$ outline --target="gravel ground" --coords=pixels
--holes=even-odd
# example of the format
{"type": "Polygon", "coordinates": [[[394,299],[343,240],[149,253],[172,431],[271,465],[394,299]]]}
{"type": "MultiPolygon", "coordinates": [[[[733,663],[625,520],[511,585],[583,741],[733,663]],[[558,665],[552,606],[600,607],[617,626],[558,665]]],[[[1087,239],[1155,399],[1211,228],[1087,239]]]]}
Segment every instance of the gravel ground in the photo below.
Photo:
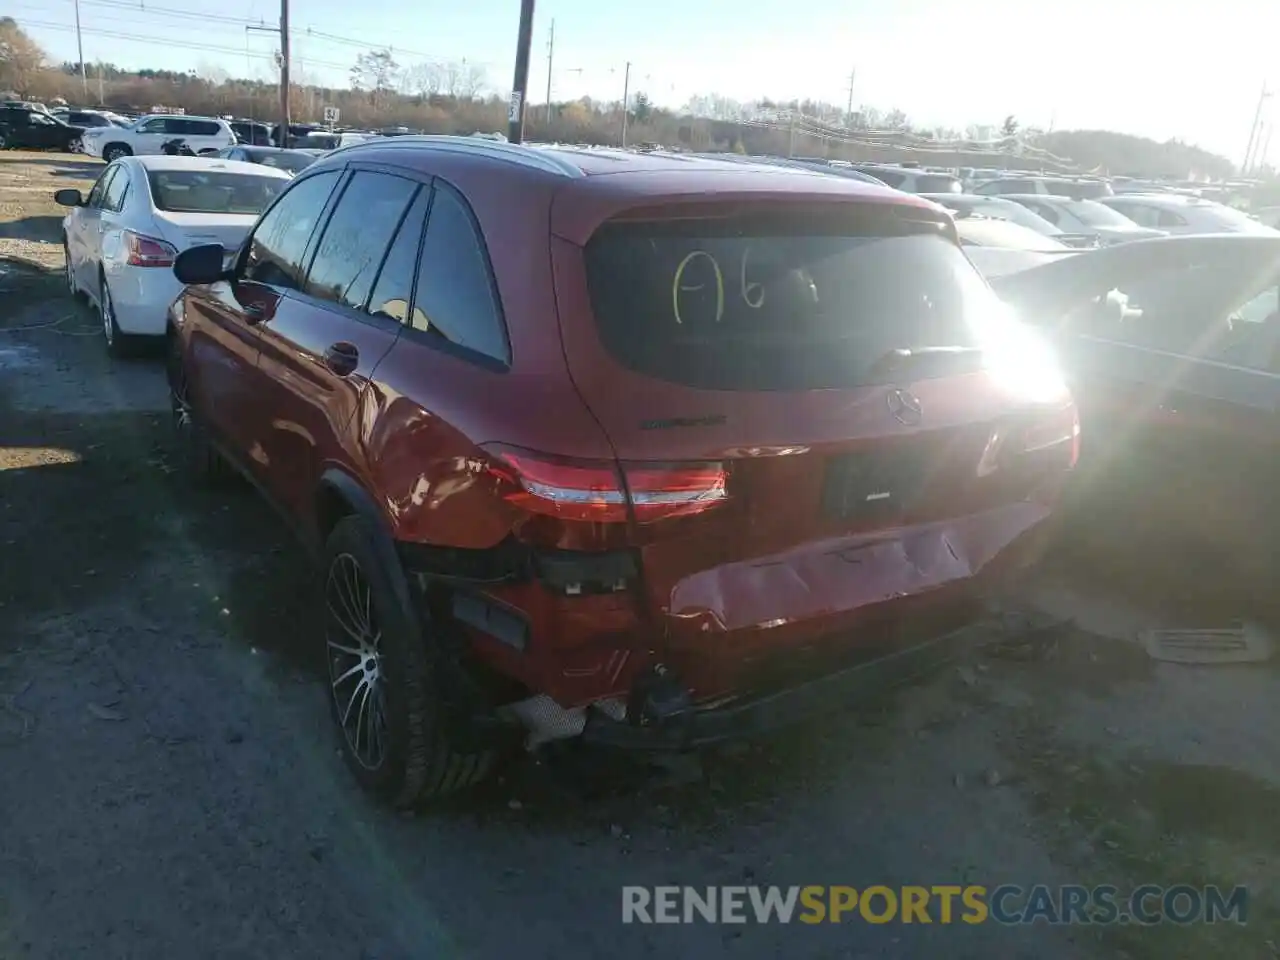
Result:
{"type": "MultiPolygon", "coordinates": [[[[1280,683],[1272,666],[1199,670],[1152,664],[1131,639],[1156,613],[1080,581],[1045,577],[1032,600],[1075,621],[1025,660],[985,657],[827,721],[661,772],[625,760],[574,753],[516,763],[486,789],[445,809],[402,818],[370,804],[353,786],[337,754],[317,670],[305,562],[273,516],[249,491],[193,492],[170,470],[164,383],[156,361],[108,362],[92,318],[65,298],[59,281],[8,263],[0,280],[0,782],[0,957],[366,958],[705,957],[771,958],[1276,956],[1279,761],[1275,749],[1280,683]],[[622,884],[932,884],[1206,882],[1253,886],[1248,927],[1172,929],[920,924],[791,926],[622,926],[622,884]]],[[[0,244],[33,238],[14,225],[52,215],[36,186],[78,185],[74,161],[0,157],[0,244]]]]}

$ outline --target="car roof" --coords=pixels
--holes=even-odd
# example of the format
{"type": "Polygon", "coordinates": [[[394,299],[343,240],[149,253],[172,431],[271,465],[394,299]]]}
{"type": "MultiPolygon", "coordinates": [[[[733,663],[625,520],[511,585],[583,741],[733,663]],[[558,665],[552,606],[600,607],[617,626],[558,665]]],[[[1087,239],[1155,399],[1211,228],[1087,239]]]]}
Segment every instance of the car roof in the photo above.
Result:
{"type": "Polygon", "coordinates": [[[1089,202],[1090,198],[1074,198],[1069,196],[1053,194],[1025,193],[1018,194],[1001,194],[991,199],[1003,199],[1015,201],[1027,200],[1040,201],[1046,201],[1052,203],[1074,203],[1089,202]]]}
{"type": "Polygon", "coordinates": [[[288,174],[275,168],[241,161],[218,158],[159,155],[148,155],[144,156],[123,158],[123,162],[129,163],[146,171],[185,170],[221,170],[227,172],[247,173],[260,176],[264,175],[286,179],[290,179],[288,174]]]}
{"type": "Polygon", "coordinates": [[[824,204],[833,201],[868,202],[909,209],[930,219],[950,221],[936,205],[878,184],[828,174],[820,170],[728,161],[666,151],[634,152],[616,148],[517,145],[487,139],[458,136],[412,135],[377,139],[338,148],[308,168],[306,176],[357,161],[416,168],[430,157],[432,172],[472,183],[468,188],[479,194],[481,182],[494,184],[492,174],[500,169],[506,175],[502,184],[486,191],[494,196],[509,193],[534,202],[537,191],[543,191],[552,208],[551,232],[571,242],[584,244],[602,223],[627,212],[645,208],[682,206],[687,209],[713,202],[788,202],[824,204]]]}
{"type": "Polygon", "coordinates": [[[1154,206],[1163,205],[1174,207],[1203,206],[1220,205],[1215,201],[1199,197],[1182,194],[1155,192],[1149,193],[1135,192],[1120,194],[1106,199],[1124,202],[1133,201],[1150,204],[1154,206]]]}

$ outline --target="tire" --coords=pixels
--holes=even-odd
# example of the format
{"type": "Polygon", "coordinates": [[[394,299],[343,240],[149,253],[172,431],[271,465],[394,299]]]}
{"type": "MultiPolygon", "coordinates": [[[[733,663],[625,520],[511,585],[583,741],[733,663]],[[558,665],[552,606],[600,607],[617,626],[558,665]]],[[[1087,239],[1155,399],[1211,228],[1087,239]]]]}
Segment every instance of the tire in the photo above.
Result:
{"type": "Polygon", "coordinates": [[[122,157],[132,155],[133,151],[128,145],[122,143],[114,142],[105,146],[102,152],[102,158],[105,162],[110,163],[122,157]]]}
{"type": "Polygon", "coordinates": [[[448,709],[448,669],[431,625],[399,599],[408,589],[398,566],[389,569],[380,557],[372,526],[360,516],[347,516],[335,524],[322,553],[320,583],[330,707],[348,767],[364,789],[395,808],[410,808],[451,795],[479,783],[494,765],[494,750],[475,744],[459,726],[456,713],[448,709]]]}
{"type": "Polygon", "coordinates": [[[109,356],[119,359],[131,357],[137,352],[138,343],[136,338],[122,332],[117,322],[113,302],[105,275],[100,275],[99,284],[98,304],[105,345],[109,356]]]}
{"type": "Polygon", "coordinates": [[[0,150],[8,149],[8,143],[7,138],[4,133],[0,133],[0,150]]]}
{"type": "Polygon", "coordinates": [[[68,240],[64,237],[63,247],[64,251],[64,277],[67,284],[68,292],[73,301],[80,302],[82,298],[82,295],[75,280],[72,263],[69,250],[68,240]]]}
{"type": "Polygon", "coordinates": [[[226,479],[229,473],[228,466],[210,441],[206,430],[196,412],[188,388],[188,381],[177,338],[171,335],[168,339],[168,347],[166,358],[172,423],[177,454],[181,467],[189,478],[201,485],[218,483],[226,479]]]}

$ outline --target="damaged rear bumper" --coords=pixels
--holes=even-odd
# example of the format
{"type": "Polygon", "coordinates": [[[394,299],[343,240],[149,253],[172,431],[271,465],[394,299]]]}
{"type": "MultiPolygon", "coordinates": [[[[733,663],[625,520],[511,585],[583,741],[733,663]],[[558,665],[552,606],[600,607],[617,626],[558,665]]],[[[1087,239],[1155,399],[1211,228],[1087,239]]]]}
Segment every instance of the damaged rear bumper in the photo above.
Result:
{"type": "Polygon", "coordinates": [[[762,734],[817,716],[850,708],[856,702],[882,694],[886,689],[903,684],[963,658],[994,641],[1000,634],[985,624],[974,624],[904,647],[878,657],[778,691],[737,699],[714,707],[685,709],[644,725],[614,719],[595,709],[589,711],[582,737],[587,742],[610,747],[648,751],[682,751],[762,734]]]}

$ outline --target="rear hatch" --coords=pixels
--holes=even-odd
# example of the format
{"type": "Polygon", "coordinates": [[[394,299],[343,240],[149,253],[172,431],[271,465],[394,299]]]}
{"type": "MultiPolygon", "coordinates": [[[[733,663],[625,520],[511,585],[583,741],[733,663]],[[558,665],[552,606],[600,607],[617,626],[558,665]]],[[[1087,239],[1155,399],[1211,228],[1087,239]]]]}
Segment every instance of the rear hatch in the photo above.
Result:
{"type": "Polygon", "coordinates": [[[584,248],[562,240],[552,244],[569,370],[585,400],[611,440],[634,505],[631,534],[642,556],[645,603],[668,656],[703,696],[741,685],[733,676],[783,650],[813,646],[902,598],[936,596],[982,572],[1012,542],[1044,519],[1048,508],[1029,497],[1047,473],[1060,474],[1072,454],[1073,412],[1032,340],[1020,341],[993,294],[965,259],[944,213],[915,204],[879,202],[875,197],[808,205],[795,201],[634,211],[600,225],[584,248]],[[992,376],[990,358],[1004,357],[1003,379],[992,376]],[[991,331],[1002,331],[996,355],[976,349],[994,342],[991,331]]]}

